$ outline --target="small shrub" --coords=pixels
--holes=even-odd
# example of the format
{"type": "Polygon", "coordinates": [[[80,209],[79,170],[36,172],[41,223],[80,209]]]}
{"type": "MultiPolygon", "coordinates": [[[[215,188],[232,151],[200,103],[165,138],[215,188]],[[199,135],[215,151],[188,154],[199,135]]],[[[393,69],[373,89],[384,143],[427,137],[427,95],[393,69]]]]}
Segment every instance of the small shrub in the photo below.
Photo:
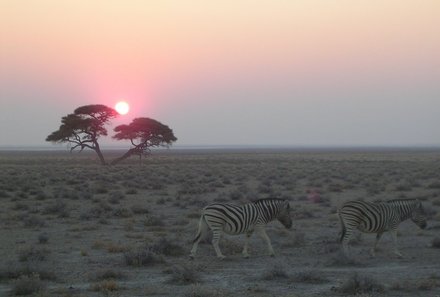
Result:
{"type": "Polygon", "coordinates": [[[106,246],[106,250],[110,253],[121,253],[126,251],[127,249],[127,247],[123,245],[119,244],[112,243],[108,243],[106,246]]]}
{"type": "Polygon", "coordinates": [[[45,220],[39,216],[33,215],[26,217],[23,220],[24,227],[44,227],[46,224],[45,220]]]}
{"type": "Polygon", "coordinates": [[[91,286],[91,290],[97,292],[103,292],[105,293],[117,291],[121,289],[117,282],[113,280],[104,280],[100,282],[92,285],[91,286]]]}
{"type": "Polygon", "coordinates": [[[90,279],[93,280],[98,281],[116,279],[122,279],[125,277],[123,273],[119,271],[116,271],[112,269],[103,269],[105,270],[100,270],[95,273],[95,275],[91,276],[90,279]]]}
{"type": "Polygon", "coordinates": [[[136,194],[139,192],[135,189],[128,189],[127,191],[126,189],[126,194],[131,195],[136,194]]]}
{"type": "Polygon", "coordinates": [[[130,208],[134,215],[135,214],[148,214],[149,212],[148,208],[147,208],[144,206],[137,204],[136,205],[132,205],[130,208]]]}
{"type": "Polygon", "coordinates": [[[118,208],[113,210],[113,215],[116,217],[124,218],[128,218],[132,216],[133,215],[131,211],[129,209],[122,207],[123,208],[118,208]]]}
{"type": "Polygon", "coordinates": [[[118,191],[116,191],[111,193],[110,194],[108,200],[111,204],[119,204],[121,200],[122,200],[126,197],[125,196],[122,192],[118,191]]]}
{"type": "Polygon", "coordinates": [[[26,204],[22,202],[16,202],[13,208],[13,210],[20,210],[24,211],[29,210],[29,206],[26,204]]]}
{"type": "Polygon", "coordinates": [[[351,257],[347,256],[341,251],[338,251],[330,260],[328,266],[363,266],[363,264],[359,262],[355,259],[351,257]]]}
{"type": "Polygon", "coordinates": [[[60,217],[68,217],[69,214],[66,208],[67,206],[67,205],[64,201],[60,200],[57,200],[56,202],[52,204],[45,207],[43,211],[43,214],[56,214],[60,217]]]}
{"type": "Polygon", "coordinates": [[[337,290],[344,294],[350,294],[352,295],[366,293],[375,293],[384,291],[384,285],[380,284],[373,278],[366,276],[361,276],[357,273],[353,273],[337,290]]]}
{"type": "Polygon", "coordinates": [[[181,256],[185,254],[185,251],[182,245],[176,244],[172,242],[166,238],[161,238],[160,240],[150,247],[151,251],[157,254],[162,254],[166,256],[181,256]]]}
{"type": "Polygon", "coordinates": [[[187,264],[189,265],[177,265],[172,268],[172,273],[169,282],[175,284],[190,284],[199,283],[200,281],[200,273],[199,269],[195,266],[191,264],[187,264]]]}
{"type": "Polygon", "coordinates": [[[38,242],[41,244],[46,244],[48,242],[49,238],[48,234],[46,233],[40,233],[38,237],[38,242]]]}
{"type": "Polygon", "coordinates": [[[125,261],[127,265],[132,266],[150,266],[159,263],[163,263],[163,259],[158,255],[151,251],[146,248],[138,248],[138,249],[125,252],[124,255],[125,261]]]}
{"type": "Polygon", "coordinates": [[[6,279],[6,280],[19,278],[21,276],[26,276],[30,277],[34,275],[38,275],[40,280],[49,280],[53,281],[57,279],[55,274],[52,269],[41,265],[41,262],[29,262],[31,263],[20,264],[16,263],[8,265],[8,266],[0,270],[0,280],[6,279]]]}
{"type": "Polygon", "coordinates": [[[403,182],[398,184],[397,184],[395,188],[396,191],[404,192],[406,191],[410,191],[412,190],[412,186],[408,183],[407,182],[403,182]]]}
{"type": "Polygon", "coordinates": [[[287,279],[289,277],[284,266],[280,264],[276,264],[274,265],[266,271],[263,274],[262,278],[265,280],[283,279],[287,279]]]}
{"type": "Polygon", "coordinates": [[[147,215],[143,222],[145,226],[164,226],[165,224],[165,223],[162,218],[152,215],[147,215]]]}
{"type": "Polygon", "coordinates": [[[156,202],[156,204],[160,205],[164,205],[166,203],[166,199],[164,198],[159,198],[156,202]]]}
{"type": "Polygon", "coordinates": [[[12,293],[15,295],[29,295],[43,291],[45,287],[38,274],[34,274],[29,276],[25,275],[20,276],[14,283],[12,293]]]}
{"type": "Polygon", "coordinates": [[[297,282],[308,283],[321,283],[328,282],[328,279],[322,277],[320,272],[311,270],[307,270],[305,271],[299,272],[294,275],[293,280],[293,281],[297,282]]]}
{"type": "Polygon", "coordinates": [[[22,249],[18,252],[18,257],[20,262],[31,261],[43,261],[47,259],[47,254],[48,256],[49,252],[47,249],[35,248],[34,246],[30,246],[22,249]]]}
{"type": "Polygon", "coordinates": [[[183,297],[222,297],[229,296],[229,294],[228,293],[218,289],[217,288],[205,287],[199,284],[193,284],[185,293],[184,291],[183,297]]]}

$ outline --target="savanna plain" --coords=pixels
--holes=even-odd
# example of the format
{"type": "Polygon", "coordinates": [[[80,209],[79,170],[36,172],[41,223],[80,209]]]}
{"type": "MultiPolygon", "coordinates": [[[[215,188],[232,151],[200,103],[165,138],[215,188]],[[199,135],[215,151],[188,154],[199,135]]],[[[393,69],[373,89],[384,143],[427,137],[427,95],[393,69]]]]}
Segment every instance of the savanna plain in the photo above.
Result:
{"type": "MultiPolygon", "coordinates": [[[[194,150],[173,149],[155,152],[142,161],[134,157],[115,166],[101,166],[91,152],[71,153],[64,151],[0,151],[0,296],[30,295],[35,296],[171,296],[200,297],[223,296],[407,296],[440,296],[440,152],[433,150],[316,150],[260,149],[194,150]],[[245,235],[225,236],[219,244],[226,259],[217,259],[208,235],[200,244],[196,258],[190,261],[189,255],[202,208],[213,201],[241,204],[268,197],[289,199],[292,209],[293,228],[287,230],[277,221],[270,223],[266,229],[276,253],[276,257],[268,257],[266,244],[255,233],[250,242],[250,259],[242,258],[241,253],[245,235]],[[349,258],[342,255],[339,242],[340,226],[336,210],[347,200],[384,201],[397,198],[417,198],[422,201],[428,220],[428,228],[421,230],[409,220],[399,225],[398,242],[403,258],[396,257],[392,252],[392,243],[390,234],[383,235],[375,258],[368,253],[376,235],[356,233],[350,245],[351,251],[349,258]]],[[[109,160],[119,153],[109,151],[104,153],[109,160]]]]}

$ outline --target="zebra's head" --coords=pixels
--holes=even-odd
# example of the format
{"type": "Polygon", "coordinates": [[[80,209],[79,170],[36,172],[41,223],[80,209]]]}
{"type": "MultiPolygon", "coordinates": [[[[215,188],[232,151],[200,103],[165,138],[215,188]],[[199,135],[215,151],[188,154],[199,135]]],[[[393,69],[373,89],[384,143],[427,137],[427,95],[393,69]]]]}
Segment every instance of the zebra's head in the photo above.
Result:
{"type": "Polygon", "coordinates": [[[288,201],[287,200],[283,200],[285,201],[282,201],[281,207],[277,217],[277,220],[282,224],[288,229],[290,229],[292,226],[292,220],[290,214],[290,206],[288,201]]]}
{"type": "Polygon", "coordinates": [[[411,220],[418,226],[422,229],[425,229],[427,226],[427,222],[425,212],[423,208],[422,203],[419,201],[411,216],[411,220]]]}

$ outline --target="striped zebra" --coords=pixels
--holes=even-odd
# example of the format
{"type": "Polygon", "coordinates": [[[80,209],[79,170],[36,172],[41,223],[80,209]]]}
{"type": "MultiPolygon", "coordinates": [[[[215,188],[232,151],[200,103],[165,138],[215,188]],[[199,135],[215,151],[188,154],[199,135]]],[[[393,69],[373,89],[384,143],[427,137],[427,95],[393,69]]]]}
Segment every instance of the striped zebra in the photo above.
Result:
{"type": "Polygon", "coordinates": [[[193,242],[190,257],[194,259],[199,242],[210,228],[213,232],[212,244],[215,250],[217,257],[221,259],[225,258],[219,247],[219,241],[223,232],[232,235],[247,233],[244,247],[242,253],[245,258],[249,257],[248,248],[248,242],[251,235],[255,231],[266,241],[270,256],[274,256],[274,252],[269,238],[265,230],[265,225],[276,219],[282,223],[287,228],[291,228],[292,222],[290,215],[290,206],[288,200],[280,199],[271,198],[267,199],[261,199],[254,202],[239,206],[231,204],[221,203],[210,204],[203,209],[196,236],[193,242]]]}
{"type": "Polygon", "coordinates": [[[421,202],[417,199],[396,199],[385,202],[375,203],[359,201],[350,201],[345,203],[338,211],[338,213],[342,228],[342,232],[340,240],[342,244],[344,253],[348,256],[348,243],[355,228],[364,233],[377,233],[375,242],[370,252],[373,257],[376,251],[377,245],[384,232],[390,231],[392,235],[394,247],[394,252],[397,256],[402,257],[402,255],[397,248],[397,228],[400,223],[408,219],[410,219],[423,230],[427,225],[425,214],[421,202]]]}

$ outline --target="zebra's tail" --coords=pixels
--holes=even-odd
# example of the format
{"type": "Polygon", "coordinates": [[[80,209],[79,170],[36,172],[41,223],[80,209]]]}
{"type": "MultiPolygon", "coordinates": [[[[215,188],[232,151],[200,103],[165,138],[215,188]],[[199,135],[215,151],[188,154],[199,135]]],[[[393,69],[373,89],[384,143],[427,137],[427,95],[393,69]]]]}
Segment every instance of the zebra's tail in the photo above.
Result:
{"type": "Polygon", "coordinates": [[[346,233],[346,228],[344,222],[344,221],[340,212],[340,210],[339,208],[337,212],[341,225],[341,233],[340,242],[342,242],[346,233]]]}
{"type": "Polygon", "coordinates": [[[202,214],[199,221],[197,234],[196,235],[193,241],[193,243],[194,243],[200,240],[201,237],[205,234],[208,227],[207,223],[205,219],[204,213],[202,213],[202,214]]]}

